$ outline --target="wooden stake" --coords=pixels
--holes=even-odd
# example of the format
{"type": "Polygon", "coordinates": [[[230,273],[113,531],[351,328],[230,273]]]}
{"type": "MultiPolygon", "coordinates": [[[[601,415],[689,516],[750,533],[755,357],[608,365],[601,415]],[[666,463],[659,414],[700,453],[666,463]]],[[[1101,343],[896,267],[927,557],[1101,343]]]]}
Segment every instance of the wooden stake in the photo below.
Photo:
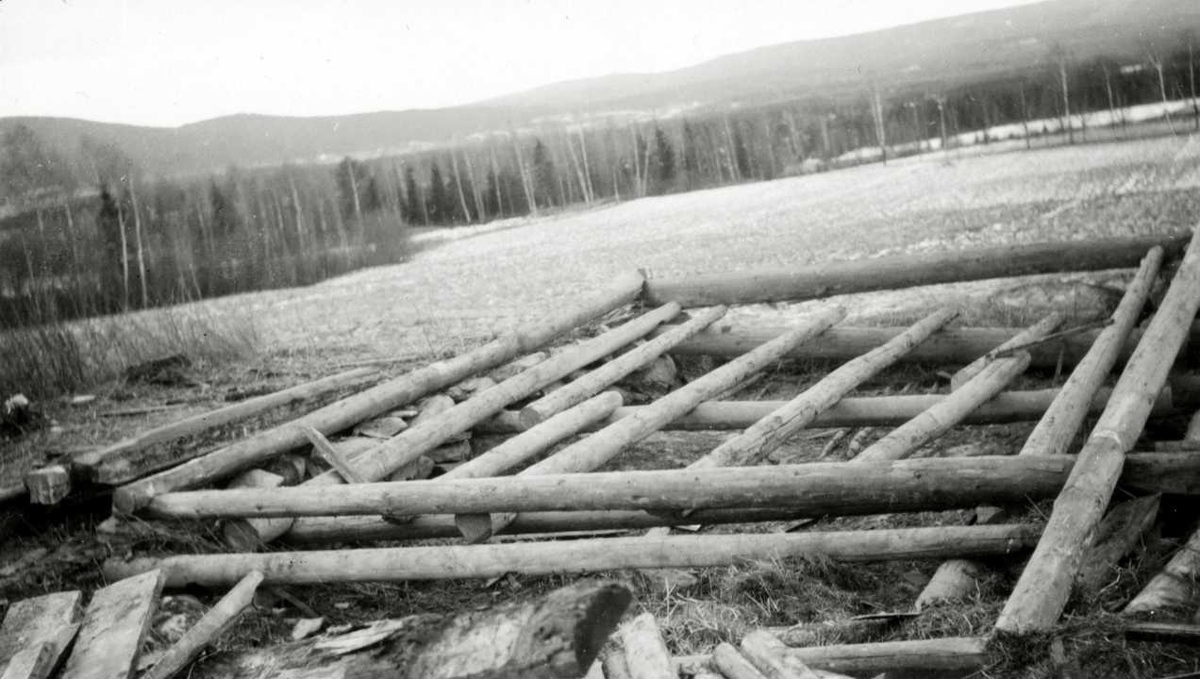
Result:
{"type": "Polygon", "coordinates": [[[518,415],[522,426],[531,427],[581,402],[624,377],[649,364],[681,342],[693,336],[723,316],[726,311],[725,307],[715,307],[704,311],[690,320],[627,352],[565,386],[555,390],[523,408],[518,415]]]}
{"type": "Polygon", "coordinates": [[[211,609],[204,614],[151,668],[141,675],[141,679],[169,679],[183,670],[194,661],[204,649],[228,631],[252,603],[254,594],[263,577],[260,572],[252,571],[240,581],[211,609]]]}
{"type": "Polygon", "coordinates": [[[726,565],[749,558],[765,560],[804,556],[820,556],[837,561],[901,560],[1009,554],[1026,549],[1036,543],[1037,529],[1023,524],[979,527],[948,527],[790,534],[723,534],[671,537],[648,541],[640,537],[463,546],[438,546],[320,551],[192,555],[105,562],[104,573],[111,577],[163,569],[169,587],[183,587],[193,584],[210,587],[228,587],[253,570],[263,571],[267,584],[308,584],[336,582],[406,581],[497,577],[510,572],[526,575],[591,572],[627,568],[687,568],[726,565]]]}
{"type": "Polygon", "coordinates": [[[766,456],[798,431],[812,423],[823,412],[839,401],[851,390],[889,366],[957,316],[957,312],[952,310],[938,310],[884,345],[845,364],[796,397],[755,423],[741,434],[725,442],[709,453],[691,464],[689,468],[728,467],[754,464],[766,456]]]}
{"type": "Polygon", "coordinates": [[[649,613],[642,613],[621,627],[620,631],[626,663],[631,679],[677,679],[672,664],[671,657],[653,615],[649,613]]]}
{"type": "Polygon", "coordinates": [[[177,489],[205,485],[304,444],[306,439],[298,424],[311,426],[326,435],[348,428],[356,423],[412,402],[422,395],[453,384],[470,375],[493,368],[523,353],[527,353],[585,322],[630,302],[641,293],[644,280],[640,274],[628,274],[619,277],[606,289],[550,318],[529,323],[483,346],[447,361],[440,361],[315,411],[297,420],[260,433],[250,438],[184,464],[119,488],[114,493],[113,503],[116,512],[131,513],[147,503],[155,495],[177,489]]]}
{"type": "Polygon", "coordinates": [[[1079,462],[1056,502],[1043,539],[1026,567],[997,623],[997,630],[1015,634],[1046,631],[1056,623],[1064,607],[1085,550],[1121,472],[1127,451],[1131,450],[1149,415],[1153,399],[1164,386],[1169,371],[1200,305],[1200,238],[1194,238],[1158,310],[1125,368],[1105,409],[1079,455],[1079,462]]]}
{"type": "Polygon", "coordinates": [[[1134,267],[1149,248],[1162,245],[1172,257],[1183,251],[1190,236],[1180,234],[1168,237],[1148,237],[1001,246],[964,251],[906,255],[797,267],[649,280],[646,285],[646,298],[654,303],[677,302],[686,307],[806,300],[854,293],[993,278],[1075,271],[1087,271],[1134,267]]]}
{"type": "Polygon", "coordinates": [[[230,679],[255,679],[267,675],[280,679],[297,679],[317,677],[392,677],[396,679],[514,679],[524,677],[543,679],[574,679],[584,674],[633,597],[625,586],[612,582],[584,581],[525,602],[498,605],[481,611],[474,610],[454,616],[421,615],[395,620],[386,620],[337,636],[317,637],[271,647],[221,654],[196,667],[199,677],[230,679]]]}
{"type": "Polygon", "coordinates": [[[188,459],[174,443],[235,422],[257,416],[275,408],[292,407],[333,392],[365,384],[378,378],[379,374],[375,369],[361,368],[252,398],[143,432],[99,450],[74,457],[70,466],[82,477],[93,483],[112,485],[125,483],[155,471],[181,463],[188,459]]]}

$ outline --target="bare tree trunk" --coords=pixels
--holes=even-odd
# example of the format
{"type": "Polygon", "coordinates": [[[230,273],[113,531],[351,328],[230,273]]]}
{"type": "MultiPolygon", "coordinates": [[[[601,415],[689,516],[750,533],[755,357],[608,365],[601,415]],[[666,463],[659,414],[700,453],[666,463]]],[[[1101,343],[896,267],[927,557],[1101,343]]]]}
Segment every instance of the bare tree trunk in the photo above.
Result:
{"type": "Polygon", "coordinates": [[[632,151],[631,155],[634,168],[635,190],[635,197],[639,198],[644,196],[643,186],[639,156],[640,149],[638,143],[639,137],[636,122],[631,122],[630,127],[632,151]]]}
{"type": "Polygon", "coordinates": [[[493,176],[497,210],[497,217],[504,217],[504,208],[501,175],[496,152],[495,147],[489,144],[490,155],[492,172],[493,176]]]}
{"type": "Polygon", "coordinates": [[[876,134],[876,140],[881,152],[882,162],[886,165],[888,157],[886,134],[885,124],[884,123],[881,96],[877,86],[872,82],[873,100],[873,112],[875,120],[876,134]]]}
{"type": "Polygon", "coordinates": [[[76,297],[82,301],[84,309],[88,307],[87,300],[89,296],[85,291],[82,280],[82,267],[80,259],[78,239],[70,205],[70,195],[64,197],[64,209],[67,232],[67,238],[69,239],[72,259],[72,273],[76,297]]]}
{"type": "Polygon", "coordinates": [[[1162,61],[1156,54],[1151,54],[1149,57],[1152,65],[1156,70],[1160,93],[1161,102],[1163,106],[1163,112],[1173,135],[1175,133],[1174,125],[1168,106],[1168,97],[1165,85],[1164,68],[1162,61]]]}
{"type": "Polygon", "coordinates": [[[938,96],[936,99],[939,115],[939,119],[941,140],[941,149],[945,155],[948,151],[948,138],[945,111],[945,104],[946,100],[944,96],[938,96]]]}
{"type": "Polygon", "coordinates": [[[363,219],[361,204],[353,162],[346,164],[351,186],[355,215],[358,225],[359,235],[361,236],[365,227],[363,219]]]}
{"type": "Polygon", "coordinates": [[[585,170],[574,150],[569,130],[564,129],[563,133],[563,137],[568,153],[569,162],[576,175],[584,202],[590,206],[593,201],[588,189],[588,184],[585,174],[585,170]]]}
{"type": "Polygon", "coordinates": [[[515,133],[510,130],[510,135],[515,153],[519,171],[527,201],[529,213],[533,216],[538,216],[538,209],[535,198],[532,179],[523,158],[518,139],[515,133]]]}
{"type": "Polygon", "coordinates": [[[148,305],[148,293],[146,275],[146,271],[140,214],[134,182],[131,177],[130,182],[130,192],[134,216],[135,236],[140,283],[142,306],[145,309],[148,305]]]}
{"type": "Polygon", "coordinates": [[[129,305],[129,269],[128,246],[125,221],[123,211],[118,200],[117,210],[120,235],[122,263],[122,280],[123,284],[122,303],[122,311],[128,311],[129,305]]]}
{"type": "Polygon", "coordinates": [[[1058,66],[1064,112],[1065,125],[1068,136],[1068,144],[1074,144],[1073,127],[1071,117],[1067,63],[1065,54],[1060,54],[1058,60],[1058,66]]]}
{"type": "Polygon", "coordinates": [[[481,222],[486,221],[487,217],[480,186],[479,178],[476,173],[469,148],[464,147],[463,155],[471,185],[473,201],[476,208],[476,221],[481,222]]]}
{"type": "Polygon", "coordinates": [[[1196,96],[1194,40],[1189,34],[1188,43],[1188,63],[1189,91],[1193,111],[1194,129],[1200,132],[1200,105],[1198,105],[1196,96]]]}
{"type": "Polygon", "coordinates": [[[581,149],[581,153],[583,173],[586,181],[588,199],[590,203],[595,201],[595,192],[590,171],[586,140],[583,133],[582,128],[577,131],[581,149]]]}
{"type": "Polygon", "coordinates": [[[457,158],[457,152],[454,144],[450,146],[451,165],[451,169],[453,173],[458,196],[465,220],[468,224],[472,222],[472,217],[465,198],[465,194],[463,190],[457,158]]]}

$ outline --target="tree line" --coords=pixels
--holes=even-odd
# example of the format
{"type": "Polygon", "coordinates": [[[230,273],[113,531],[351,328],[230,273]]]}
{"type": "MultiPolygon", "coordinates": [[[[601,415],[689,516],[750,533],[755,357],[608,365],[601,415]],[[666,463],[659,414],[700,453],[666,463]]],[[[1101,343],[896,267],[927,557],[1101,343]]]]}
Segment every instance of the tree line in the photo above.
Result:
{"type": "Polygon", "coordinates": [[[1142,58],[1075,61],[1067,50],[1053,46],[1036,69],[961,83],[890,90],[867,76],[856,94],[808,97],[742,107],[712,107],[662,119],[632,117],[545,124],[472,135],[433,149],[368,160],[345,158],[335,165],[285,165],[273,168],[235,168],[204,178],[151,178],[117,147],[84,137],[73,159],[59,157],[28,128],[16,125],[0,138],[0,179],[9,195],[22,196],[22,211],[0,221],[0,318],[7,324],[121,311],[264,288],[306,284],[362,266],[401,260],[409,251],[408,228],[468,225],[560,209],[802,174],[872,159],[953,146],[966,133],[987,144],[991,128],[1022,123],[1026,139],[1050,133],[1045,121],[1057,120],[1071,143],[1088,113],[1108,110],[1115,121],[1129,105],[1192,101],[1192,126],[1200,130],[1196,107],[1194,41],[1187,35],[1173,51],[1147,49],[1142,58]],[[877,147],[877,157],[855,153],[877,147]]]}

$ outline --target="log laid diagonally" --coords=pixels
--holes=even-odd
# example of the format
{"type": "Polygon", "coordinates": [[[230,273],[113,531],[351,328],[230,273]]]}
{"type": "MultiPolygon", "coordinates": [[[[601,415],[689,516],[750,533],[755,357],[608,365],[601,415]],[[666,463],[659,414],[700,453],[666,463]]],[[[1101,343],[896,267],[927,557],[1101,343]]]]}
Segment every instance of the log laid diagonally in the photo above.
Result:
{"type": "Polygon", "coordinates": [[[495,367],[537,347],[591,319],[596,318],[636,299],[642,290],[644,279],[640,274],[628,274],[619,277],[601,292],[551,318],[529,323],[481,347],[446,361],[440,361],[315,411],[297,420],[266,431],[205,456],[117,489],[113,497],[114,509],[127,514],[137,510],[156,494],[172,490],[203,485],[231,475],[281,453],[303,446],[307,437],[297,424],[311,426],[324,434],[330,434],[413,401],[425,394],[455,383],[472,374],[495,367]]]}
{"type": "Polygon", "coordinates": [[[1125,461],[1126,453],[1131,450],[1149,415],[1153,399],[1166,382],[1167,375],[1200,305],[1200,238],[1194,237],[1176,274],[1157,312],[1123,371],[1110,400],[1079,455],[1079,461],[1055,503],[1044,537],[1025,569],[995,626],[998,631],[1017,634],[1044,631],[1056,623],[1065,605],[1089,539],[1110,499],[1125,461]]]}

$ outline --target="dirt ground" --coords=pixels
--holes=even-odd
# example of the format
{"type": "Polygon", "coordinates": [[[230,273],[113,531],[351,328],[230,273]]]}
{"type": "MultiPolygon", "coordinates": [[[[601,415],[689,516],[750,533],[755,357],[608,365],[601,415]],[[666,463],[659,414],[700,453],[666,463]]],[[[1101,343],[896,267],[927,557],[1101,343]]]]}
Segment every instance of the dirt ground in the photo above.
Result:
{"type": "MultiPolygon", "coordinates": [[[[1200,137],[1185,137],[957,158],[948,164],[937,155],[825,174],[638,201],[496,227],[423,250],[408,263],[366,270],[307,288],[266,292],[203,302],[214,313],[253,316],[263,338],[261,355],[236,364],[194,365],[195,383],[167,387],[110,383],[95,390],[97,400],[78,406],[63,400],[45,404],[57,427],[28,436],[17,445],[32,458],[51,458],[209,409],[231,397],[306,381],[361,359],[413,357],[383,369],[397,375],[431,355],[462,351],[492,334],[577,296],[632,267],[660,276],[1015,243],[1176,232],[1192,227],[1200,209],[1200,137]],[[130,418],[112,413],[149,406],[162,409],[130,418]]],[[[632,572],[596,574],[631,583],[641,606],[656,613],[675,653],[707,652],[718,641],[736,641],[749,629],[907,609],[938,564],[923,562],[853,565],[791,560],[696,570],[676,582],[632,572]]],[[[15,536],[0,546],[0,596],[10,601],[51,591],[100,586],[99,564],[110,555],[221,551],[213,525],[166,526],[145,524],[122,536],[97,536],[93,527],[109,514],[103,496],[56,511],[7,516],[15,536]]],[[[507,576],[494,582],[450,582],[294,587],[264,591],[257,609],[221,642],[227,649],[287,638],[298,618],[320,615],[328,627],[420,612],[455,611],[544,591],[576,578],[507,576]]],[[[1194,509],[1167,504],[1164,526],[1103,590],[1074,598],[1063,627],[1069,654],[1078,659],[1077,676],[1161,676],[1200,671],[1200,651],[1178,645],[1127,644],[1104,623],[1161,565],[1194,517],[1194,509]]],[[[854,323],[900,323],[938,303],[966,304],[972,324],[1019,324],[1051,308],[1068,308],[1078,320],[1101,315],[1111,299],[1096,284],[1121,286],[1124,274],[1043,278],[1037,286],[1004,281],[845,298],[854,323]]],[[[940,610],[882,633],[884,639],[976,634],[989,628],[1020,568],[1006,561],[970,602],[940,610]]],[[[712,449],[727,433],[662,433],[620,455],[614,467],[642,469],[678,467],[712,449]]],[[[855,394],[946,392],[948,366],[908,366],[891,369],[855,394]]],[[[788,398],[818,379],[831,365],[785,361],[736,399],[788,398]]],[[[968,443],[1009,449],[1020,446],[1031,424],[957,428],[922,454],[968,443]]],[[[802,530],[963,523],[965,511],[820,520],[802,530]]],[[[212,591],[174,593],[155,625],[153,647],[170,640],[174,628],[214,599],[212,591]]],[[[815,429],[798,435],[774,461],[815,460],[835,432],[815,429]]],[[[736,321],[784,325],[807,305],[760,305],[734,310],[736,321]]],[[[205,447],[289,418],[284,411],[189,444],[205,447]]],[[[1016,673],[1000,657],[984,676],[1060,676],[1063,670],[1042,663],[1016,673]]],[[[1014,386],[1034,389],[1060,383],[1062,375],[1031,373],[1014,386]]],[[[693,359],[681,367],[691,377],[714,365],[693,359]]],[[[1044,503],[1027,508],[1027,518],[1038,521],[1050,508],[1044,503]]],[[[780,523],[706,530],[778,530],[780,523]]],[[[1181,422],[1167,422],[1163,435],[1179,434],[1181,422]]]]}

